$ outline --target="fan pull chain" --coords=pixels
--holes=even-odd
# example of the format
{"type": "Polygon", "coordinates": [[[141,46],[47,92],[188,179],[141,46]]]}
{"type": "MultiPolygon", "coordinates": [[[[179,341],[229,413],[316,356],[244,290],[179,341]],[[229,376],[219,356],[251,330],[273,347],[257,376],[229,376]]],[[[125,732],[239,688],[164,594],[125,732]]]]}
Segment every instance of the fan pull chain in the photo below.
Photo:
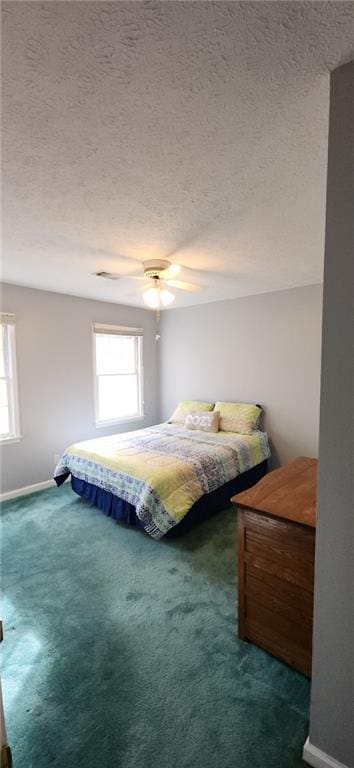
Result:
{"type": "Polygon", "coordinates": [[[156,314],[156,334],[155,339],[157,342],[160,338],[159,326],[160,318],[160,311],[161,310],[157,309],[156,314]]]}

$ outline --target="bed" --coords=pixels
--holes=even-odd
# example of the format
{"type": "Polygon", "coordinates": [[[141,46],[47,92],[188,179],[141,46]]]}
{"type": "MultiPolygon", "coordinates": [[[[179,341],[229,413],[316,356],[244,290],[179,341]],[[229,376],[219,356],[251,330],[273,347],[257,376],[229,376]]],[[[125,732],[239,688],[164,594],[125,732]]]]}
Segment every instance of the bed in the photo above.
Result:
{"type": "Polygon", "coordinates": [[[87,501],[115,519],[142,528],[155,539],[177,535],[186,531],[194,523],[227,506],[232,495],[251,486],[265,474],[270,453],[267,434],[257,429],[250,435],[227,432],[211,433],[187,430],[183,425],[164,423],[136,431],[90,440],[72,445],[62,456],[55,470],[54,479],[59,487],[70,475],[73,490],[87,501]]]}

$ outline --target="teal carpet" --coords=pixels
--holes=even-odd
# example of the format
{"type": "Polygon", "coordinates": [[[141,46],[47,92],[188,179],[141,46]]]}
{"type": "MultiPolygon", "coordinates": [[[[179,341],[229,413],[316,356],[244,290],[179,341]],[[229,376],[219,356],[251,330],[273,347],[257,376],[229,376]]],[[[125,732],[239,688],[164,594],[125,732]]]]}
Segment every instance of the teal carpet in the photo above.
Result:
{"type": "Polygon", "coordinates": [[[14,768],[256,768],[298,768],[305,765],[300,758],[308,727],[309,681],[253,645],[238,641],[235,632],[235,511],[228,510],[175,542],[155,542],[140,531],[120,526],[78,499],[67,485],[3,504],[2,578],[4,594],[3,688],[9,740],[13,750],[14,768]]]}

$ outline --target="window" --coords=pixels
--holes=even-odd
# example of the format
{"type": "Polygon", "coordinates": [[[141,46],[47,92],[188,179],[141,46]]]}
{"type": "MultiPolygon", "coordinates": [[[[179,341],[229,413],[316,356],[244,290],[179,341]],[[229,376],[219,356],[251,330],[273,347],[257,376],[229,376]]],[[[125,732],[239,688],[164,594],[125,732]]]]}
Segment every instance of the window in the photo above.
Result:
{"type": "Polygon", "coordinates": [[[97,426],[143,417],[142,380],[142,329],[128,328],[95,323],[93,328],[94,352],[95,408],[97,426]]]}
{"type": "Polygon", "coordinates": [[[16,366],[15,335],[15,319],[13,315],[0,314],[0,424],[0,442],[10,441],[19,438],[19,417],[16,366]]]}

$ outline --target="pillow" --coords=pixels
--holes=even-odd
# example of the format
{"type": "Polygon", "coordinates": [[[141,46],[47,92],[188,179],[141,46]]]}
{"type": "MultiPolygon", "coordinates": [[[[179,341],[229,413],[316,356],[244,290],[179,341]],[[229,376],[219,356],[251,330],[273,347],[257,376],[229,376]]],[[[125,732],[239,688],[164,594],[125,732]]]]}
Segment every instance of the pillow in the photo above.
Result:
{"type": "Polygon", "coordinates": [[[214,404],[200,401],[190,401],[186,400],[180,402],[169,420],[168,419],[169,423],[176,423],[183,424],[185,423],[186,415],[190,412],[211,412],[214,408],[214,404]]]}
{"type": "Polygon", "coordinates": [[[211,432],[216,433],[219,429],[219,421],[220,415],[218,411],[214,411],[205,413],[201,412],[192,412],[187,415],[185,421],[185,428],[192,430],[198,430],[206,432],[211,432]]]}
{"type": "Polygon", "coordinates": [[[230,431],[245,434],[250,434],[257,428],[262,410],[259,406],[251,404],[237,403],[217,402],[214,409],[220,412],[220,418],[219,429],[222,431],[230,431]]]}

